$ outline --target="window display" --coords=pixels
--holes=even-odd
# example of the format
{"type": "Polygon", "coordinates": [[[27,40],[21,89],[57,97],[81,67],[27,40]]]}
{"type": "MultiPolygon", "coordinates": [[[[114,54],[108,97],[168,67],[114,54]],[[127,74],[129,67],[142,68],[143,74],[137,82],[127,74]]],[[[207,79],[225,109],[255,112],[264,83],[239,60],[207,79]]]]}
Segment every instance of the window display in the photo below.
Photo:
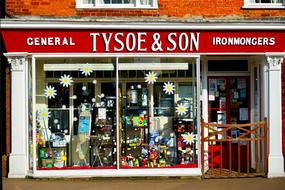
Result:
{"type": "Polygon", "coordinates": [[[118,165],[120,169],[143,168],[196,168],[198,163],[198,155],[197,132],[195,106],[195,66],[192,59],[163,58],[155,59],[165,63],[152,63],[151,70],[145,70],[147,63],[136,63],[137,58],[120,58],[118,65],[118,82],[116,76],[115,58],[93,58],[80,60],[73,58],[68,61],[64,60],[38,60],[36,67],[36,104],[37,120],[36,130],[37,134],[36,145],[36,153],[37,169],[42,170],[65,169],[115,169],[118,165]],[[124,64],[132,64],[131,68],[124,64]]]}
{"type": "Polygon", "coordinates": [[[152,70],[134,70],[122,66],[119,79],[120,85],[121,102],[120,109],[120,116],[122,123],[121,130],[121,143],[120,168],[124,169],[137,168],[186,168],[197,167],[198,160],[197,151],[197,128],[195,125],[195,118],[193,109],[194,105],[194,93],[195,83],[192,82],[192,70],[193,65],[187,63],[185,67],[180,67],[179,63],[171,63],[179,65],[180,70],[167,70],[167,62],[165,68],[152,66],[152,70]],[[132,76],[131,82],[127,77],[132,76]]]}
{"type": "Polygon", "coordinates": [[[115,168],[116,160],[116,149],[114,145],[116,128],[116,108],[115,79],[115,67],[110,61],[103,58],[100,60],[92,60],[93,63],[76,63],[54,64],[53,60],[39,61],[36,68],[37,71],[36,76],[37,81],[36,96],[36,107],[38,115],[37,120],[37,168],[46,170],[49,169],[79,169],[98,168],[111,169],[115,168]],[[96,61],[107,62],[104,64],[96,63],[96,61]]]}

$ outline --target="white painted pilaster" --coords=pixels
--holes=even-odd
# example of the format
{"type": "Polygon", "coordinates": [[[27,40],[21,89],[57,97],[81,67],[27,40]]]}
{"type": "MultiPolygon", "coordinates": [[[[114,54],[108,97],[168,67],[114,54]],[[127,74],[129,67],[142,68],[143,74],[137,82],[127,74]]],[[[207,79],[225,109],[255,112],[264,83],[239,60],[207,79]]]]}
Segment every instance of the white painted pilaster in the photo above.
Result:
{"type": "Polygon", "coordinates": [[[9,171],[8,178],[24,178],[27,173],[27,146],[27,133],[26,116],[27,110],[26,106],[27,98],[27,90],[26,86],[28,85],[26,80],[27,78],[27,57],[23,54],[6,54],[8,61],[11,66],[11,153],[9,159],[9,171]]]}
{"type": "MultiPolygon", "coordinates": [[[[208,120],[208,74],[208,66],[207,59],[204,57],[203,56],[201,60],[202,66],[202,73],[201,71],[202,77],[202,117],[207,124],[208,120]]],[[[204,155],[203,153],[204,159],[204,169],[205,173],[209,168],[208,163],[209,165],[208,160],[209,157],[208,152],[208,142],[204,142],[204,155]]],[[[205,127],[204,132],[204,137],[207,136],[208,136],[208,131],[205,127]]]]}
{"type": "Polygon", "coordinates": [[[276,56],[267,55],[268,69],[268,114],[269,136],[269,146],[268,169],[268,177],[275,177],[284,176],[284,164],[282,150],[282,98],[281,91],[282,93],[281,76],[281,65],[283,62],[283,56],[276,56]]]}

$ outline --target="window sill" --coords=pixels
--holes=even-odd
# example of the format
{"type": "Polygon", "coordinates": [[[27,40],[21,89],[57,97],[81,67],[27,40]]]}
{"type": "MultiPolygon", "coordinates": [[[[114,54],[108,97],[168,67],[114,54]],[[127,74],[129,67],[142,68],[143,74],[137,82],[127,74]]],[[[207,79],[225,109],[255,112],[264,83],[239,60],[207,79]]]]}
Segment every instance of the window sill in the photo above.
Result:
{"type": "Polygon", "coordinates": [[[272,4],[267,5],[269,4],[264,5],[256,4],[247,4],[249,5],[245,5],[241,8],[246,9],[285,9],[285,5],[281,4],[271,5],[272,4]]]}
{"type": "Polygon", "coordinates": [[[101,6],[85,5],[78,5],[77,4],[76,9],[143,9],[156,10],[159,8],[156,6],[152,7],[150,6],[137,6],[139,7],[131,6],[101,6]]]}

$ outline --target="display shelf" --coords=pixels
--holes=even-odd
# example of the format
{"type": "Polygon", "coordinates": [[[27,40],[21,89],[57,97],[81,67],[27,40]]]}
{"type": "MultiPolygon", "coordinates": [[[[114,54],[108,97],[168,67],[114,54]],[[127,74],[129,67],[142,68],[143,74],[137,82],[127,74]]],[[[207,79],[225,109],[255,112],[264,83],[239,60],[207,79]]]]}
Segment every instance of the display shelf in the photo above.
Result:
{"type": "Polygon", "coordinates": [[[146,106],[126,106],[125,109],[134,110],[148,109],[150,109],[146,106]]]}
{"type": "Polygon", "coordinates": [[[131,129],[135,128],[140,129],[146,129],[144,128],[148,129],[150,127],[148,126],[127,126],[126,129],[131,129]]]}
{"type": "Polygon", "coordinates": [[[67,144],[66,146],[58,147],[38,147],[39,163],[39,167],[42,168],[52,168],[56,167],[57,168],[61,168],[67,166],[68,160],[68,156],[67,158],[68,152],[67,144]]]}
{"type": "Polygon", "coordinates": [[[128,84],[125,93],[126,101],[122,101],[121,109],[122,127],[122,138],[124,142],[121,146],[122,155],[122,160],[124,158],[126,160],[133,156],[137,158],[140,157],[143,149],[143,144],[147,144],[148,139],[149,123],[149,114],[148,97],[148,93],[146,88],[146,84],[132,83],[133,84],[128,84]]]}

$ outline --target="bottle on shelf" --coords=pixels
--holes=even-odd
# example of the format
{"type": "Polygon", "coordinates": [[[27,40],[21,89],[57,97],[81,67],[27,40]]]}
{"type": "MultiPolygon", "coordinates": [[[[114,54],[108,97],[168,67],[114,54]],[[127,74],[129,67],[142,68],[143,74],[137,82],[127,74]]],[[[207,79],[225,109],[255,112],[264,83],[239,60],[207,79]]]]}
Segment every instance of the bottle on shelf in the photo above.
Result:
{"type": "Polygon", "coordinates": [[[147,98],[147,89],[146,88],[142,88],[141,99],[141,106],[147,106],[148,105],[147,98]]]}

